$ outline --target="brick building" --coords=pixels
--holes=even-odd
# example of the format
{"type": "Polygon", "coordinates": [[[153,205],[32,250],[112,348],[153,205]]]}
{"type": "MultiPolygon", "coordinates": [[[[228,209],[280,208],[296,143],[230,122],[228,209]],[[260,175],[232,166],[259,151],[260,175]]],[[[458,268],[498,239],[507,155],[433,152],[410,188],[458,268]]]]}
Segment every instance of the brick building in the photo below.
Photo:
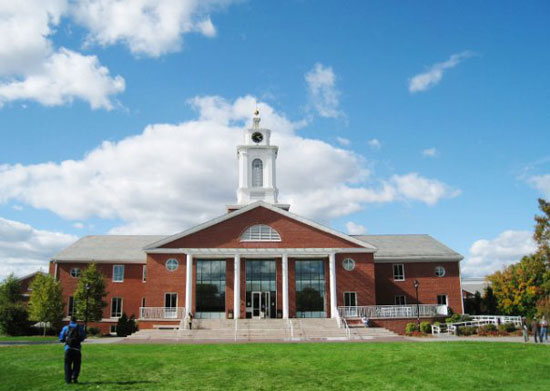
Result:
{"type": "Polygon", "coordinates": [[[192,312],[196,318],[230,318],[357,317],[368,316],[373,322],[387,327],[392,323],[401,325],[404,319],[419,316],[429,318],[445,315],[449,307],[455,312],[463,313],[459,262],[463,257],[428,235],[347,235],[289,212],[290,205],[278,203],[278,190],[276,186],[276,160],[278,147],[270,145],[270,130],[259,127],[260,118],[256,115],[252,128],[245,130],[243,145],[238,146],[239,185],[237,192],[237,204],[227,206],[227,213],[219,217],[172,236],[90,236],[82,238],[51,259],[50,271],[63,284],[68,316],[73,312],[74,304],[72,296],[82,269],[92,262],[97,264],[107,280],[107,306],[104,311],[104,319],[98,324],[104,332],[112,331],[122,312],[136,315],[142,328],[179,323],[185,313],[192,312]]]}

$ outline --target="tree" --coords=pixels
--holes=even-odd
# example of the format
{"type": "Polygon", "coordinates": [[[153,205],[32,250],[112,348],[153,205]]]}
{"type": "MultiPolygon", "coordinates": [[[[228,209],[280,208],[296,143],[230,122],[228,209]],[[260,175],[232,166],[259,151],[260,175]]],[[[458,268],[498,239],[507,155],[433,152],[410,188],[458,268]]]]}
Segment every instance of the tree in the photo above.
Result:
{"type": "Polygon", "coordinates": [[[102,319],[103,309],[108,304],[103,299],[107,294],[106,289],[105,291],[106,283],[103,274],[98,270],[96,264],[92,263],[83,271],[79,280],[74,296],[75,308],[77,317],[85,321],[86,327],[88,321],[98,321],[102,319]]]}
{"type": "Polygon", "coordinates": [[[545,315],[546,319],[550,319],[550,296],[548,296],[538,301],[537,306],[537,315],[541,317],[545,315]]]}
{"type": "Polygon", "coordinates": [[[550,292],[550,272],[544,256],[539,252],[535,254],[524,256],[521,261],[491,275],[487,277],[492,283],[492,289],[499,305],[497,305],[498,310],[507,315],[524,315],[532,318],[536,311],[536,303],[550,292]]]}
{"type": "Polygon", "coordinates": [[[59,282],[55,280],[52,276],[39,273],[33,280],[30,286],[32,292],[30,297],[28,310],[30,320],[43,323],[43,334],[46,335],[47,324],[56,325],[60,323],[64,315],[64,306],[62,294],[62,288],[59,282]]]}
{"type": "Polygon", "coordinates": [[[19,280],[11,274],[0,285],[0,332],[10,335],[21,335],[25,334],[28,328],[28,315],[27,310],[22,300],[22,296],[20,293],[21,288],[19,280]]]}
{"type": "Polygon", "coordinates": [[[480,308],[480,314],[484,314],[493,315],[500,314],[498,307],[498,301],[493,292],[493,287],[489,286],[484,289],[484,294],[481,299],[480,308]]]}
{"type": "Polygon", "coordinates": [[[538,199],[539,208],[543,213],[543,215],[536,215],[535,218],[536,223],[535,227],[534,238],[537,243],[538,247],[538,252],[543,253],[541,254],[545,259],[547,263],[550,259],[550,202],[548,202],[543,199],[538,199]]]}

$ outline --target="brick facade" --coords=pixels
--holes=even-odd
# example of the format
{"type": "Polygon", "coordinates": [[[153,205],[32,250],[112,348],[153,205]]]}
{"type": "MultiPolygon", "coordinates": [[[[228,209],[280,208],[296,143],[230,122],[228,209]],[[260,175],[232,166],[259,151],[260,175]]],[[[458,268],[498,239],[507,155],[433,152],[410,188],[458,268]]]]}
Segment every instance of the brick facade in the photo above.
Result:
{"type": "MultiPolygon", "coordinates": [[[[454,312],[462,312],[459,267],[458,262],[404,262],[405,281],[394,281],[392,263],[376,263],[373,253],[367,247],[364,252],[336,252],[335,270],[336,274],[336,300],[338,306],[344,306],[344,292],[356,292],[358,306],[382,304],[394,304],[394,295],[405,295],[408,303],[415,303],[414,279],[420,281],[419,300],[421,304],[437,304],[437,295],[447,295],[449,305],[454,312]],[[343,268],[343,260],[349,257],[355,261],[355,268],[349,272],[343,268]],[[436,277],[434,269],[438,265],[445,267],[445,277],[436,277]]],[[[190,248],[208,248],[212,249],[235,248],[281,248],[281,255],[264,257],[276,261],[276,310],[283,312],[282,287],[282,253],[284,249],[301,248],[361,249],[355,241],[345,239],[263,207],[258,207],[227,220],[161,246],[163,249],[190,248]],[[247,228],[255,224],[266,224],[277,230],[281,237],[281,242],[241,242],[240,237],[247,228]]],[[[133,314],[139,318],[139,309],[144,298],[146,307],[165,307],[165,293],[178,293],[178,307],[184,307],[186,300],[186,254],[175,252],[171,254],[148,253],[144,264],[125,263],[124,283],[112,282],[113,263],[103,261],[97,265],[106,278],[108,293],[105,300],[108,304],[103,313],[103,322],[98,324],[107,333],[110,325],[117,322],[110,317],[112,297],[123,297],[123,311],[129,316],[133,314]],[[164,263],[171,258],[177,259],[179,264],[176,270],[168,271],[164,263]],[[146,266],[146,282],[142,280],[144,266],[146,266]]],[[[61,281],[66,305],[79,280],[69,275],[72,267],[87,267],[81,263],[59,262],[56,267],[50,264],[50,273],[57,271],[57,278],[61,281]]],[[[296,261],[308,258],[288,256],[288,291],[289,317],[296,317],[296,261]]],[[[221,255],[226,262],[225,317],[234,309],[234,258],[221,255]]],[[[246,255],[240,255],[240,310],[241,318],[246,317],[246,255]]],[[[330,298],[332,294],[330,287],[329,254],[325,256],[314,255],[310,258],[323,260],[325,265],[325,312],[330,318],[330,298]]],[[[192,313],[196,312],[196,274],[197,259],[201,259],[200,254],[193,258],[192,313]]],[[[141,328],[150,328],[158,324],[179,324],[177,320],[139,322],[141,328]]],[[[402,322],[394,321],[395,325],[387,328],[401,330],[402,322]]]]}

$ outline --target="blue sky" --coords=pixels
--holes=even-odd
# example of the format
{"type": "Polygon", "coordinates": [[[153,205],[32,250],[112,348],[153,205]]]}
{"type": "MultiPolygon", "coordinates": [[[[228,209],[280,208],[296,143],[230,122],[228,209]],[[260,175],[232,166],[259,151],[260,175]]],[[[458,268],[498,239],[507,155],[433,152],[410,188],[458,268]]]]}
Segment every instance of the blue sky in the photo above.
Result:
{"type": "Polygon", "coordinates": [[[484,275],[514,261],[534,248],[530,238],[538,197],[550,198],[550,162],[548,132],[550,121],[550,31],[548,2],[445,2],[229,1],[117,1],[74,0],[35,0],[23,6],[0,0],[0,85],[0,258],[0,277],[12,272],[21,275],[45,265],[50,256],[82,235],[113,233],[173,233],[223,213],[225,204],[235,202],[236,174],[235,148],[258,100],[264,126],[270,127],[280,148],[278,182],[281,200],[293,203],[291,210],[348,233],[429,233],[465,256],[462,266],[466,275],[484,275]]]}

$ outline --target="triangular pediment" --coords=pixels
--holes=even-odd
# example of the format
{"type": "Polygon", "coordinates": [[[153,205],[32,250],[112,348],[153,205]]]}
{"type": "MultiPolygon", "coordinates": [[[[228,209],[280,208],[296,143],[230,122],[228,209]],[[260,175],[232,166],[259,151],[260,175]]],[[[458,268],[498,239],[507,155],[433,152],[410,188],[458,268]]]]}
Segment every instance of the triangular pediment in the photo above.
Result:
{"type": "Polygon", "coordinates": [[[145,248],[146,251],[158,249],[181,248],[322,248],[354,248],[363,249],[367,252],[375,252],[376,248],[357,239],[294,214],[262,201],[258,201],[242,208],[151,244],[145,248]],[[242,240],[242,234],[253,225],[267,225],[279,233],[280,237],[279,241],[268,240],[264,241],[250,241],[242,240]]]}

